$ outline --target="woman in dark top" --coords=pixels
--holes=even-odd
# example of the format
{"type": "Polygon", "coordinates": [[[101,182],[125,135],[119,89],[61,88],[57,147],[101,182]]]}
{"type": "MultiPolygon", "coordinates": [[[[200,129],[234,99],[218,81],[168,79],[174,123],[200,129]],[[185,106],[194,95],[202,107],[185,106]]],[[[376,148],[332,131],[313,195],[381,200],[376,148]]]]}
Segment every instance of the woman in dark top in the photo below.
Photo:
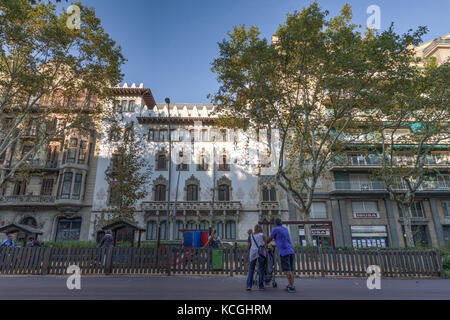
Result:
{"type": "Polygon", "coordinates": [[[100,244],[100,248],[109,248],[113,246],[113,238],[110,230],[107,230],[100,244]]]}

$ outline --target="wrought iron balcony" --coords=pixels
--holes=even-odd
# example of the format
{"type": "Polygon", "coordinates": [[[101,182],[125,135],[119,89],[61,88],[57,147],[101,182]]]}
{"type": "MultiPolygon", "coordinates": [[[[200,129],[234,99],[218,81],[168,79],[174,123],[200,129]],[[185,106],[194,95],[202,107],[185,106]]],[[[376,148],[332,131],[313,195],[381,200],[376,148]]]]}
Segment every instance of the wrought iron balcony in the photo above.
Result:
{"type": "MultiPolygon", "coordinates": [[[[386,191],[386,185],[381,181],[369,181],[365,182],[361,181],[335,181],[333,191],[386,191]]],[[[450,191],[450,182],[446,181],[424,181],[418,190],[421,191],[450,191]]],[[[406,190],[407,188],[405,184],[400,184],[397,190],[406,190]]]]}

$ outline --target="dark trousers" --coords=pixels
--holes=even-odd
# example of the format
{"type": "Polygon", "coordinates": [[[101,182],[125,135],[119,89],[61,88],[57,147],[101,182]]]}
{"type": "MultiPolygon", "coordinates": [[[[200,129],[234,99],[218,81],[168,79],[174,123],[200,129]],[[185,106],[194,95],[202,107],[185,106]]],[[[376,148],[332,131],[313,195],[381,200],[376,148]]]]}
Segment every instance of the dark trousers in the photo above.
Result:
{"type": "Polygon", "coordinates": [[[260,258],[254,260],[250,262],[249,267],[249,271],[247,281],[247,288],[251,288],[252,287],[253,279],[256,263],[258,262],[258,267],[259,279],[258,284],[259,282],[259,288],[264,288],[264,276],[265,258],[263,257],[258,257],[260,258]]]}

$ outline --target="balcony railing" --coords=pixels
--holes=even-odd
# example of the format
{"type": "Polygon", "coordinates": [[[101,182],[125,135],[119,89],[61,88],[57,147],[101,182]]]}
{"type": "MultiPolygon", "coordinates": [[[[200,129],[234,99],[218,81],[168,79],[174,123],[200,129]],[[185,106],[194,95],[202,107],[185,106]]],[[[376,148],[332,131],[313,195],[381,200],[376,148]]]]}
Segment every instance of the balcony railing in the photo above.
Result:
{"type": "Polygon", "coordinates": [[[445,44],[450,45],[450,39],[436,39],[427,47],[423,50],[424,55],[428,54],[431,50],[440,44],[445,44]]]}
{"type": "MultiPolygon", "coordinates": [[[[335,181],[334,191],[386,191],[386,186],[384,182],[378,181],[360,182],[362,181],[335,181]]],[[[418,190],[421,191],[450,191],[450,182],[442,181],[424,181],[418,190]]],[[[402,184],[395,190],[407,190],[406,185],[402,184]]]]}
{"type": "Polygon", "coordinates": [[[55,198],[54,196],[32,195],[13,195],[11,196],[0,196],[0,203],[17,204],[50,204],[55,202],[55,198]]]}
{"type": "MultiPolygon", "coordinates": [[[[381,159],[377,158],[369,159],[349,159],[339,160],[332,162],[332,167],[381,167],[382,163],[381,159]]],[[[426,166],[450,167],[450,158],[446,157],[440,158],[425,159],[424,164],[426,166]]],[[[400,166],[414,166],[415,162],[414,158],[400,157],[394,160],[394,164],[400,166]]]]}
{"type": "Polygon", "coordinates": [[[34,159],[36,160],[31,160],[27,161],[28,164],[34,168],[41,168],[52,169],[57,168],[58,164],[59,163],[55,160],[50,160],[34,159]]]}
{"type": "Polygon", "coordinates": [[[261,210],[268,210],[275,211],[280,210],[280,207],[279,202],[275,201],[261,201],[260,203],[259,201],[258,208],[261,210]]]}
{"type": "MultiPolygon", "coordinates": [[[[196,211],[207,210],[205,211],[214,210],[234,210],[232,211],[241,210],[242,206],[240,201],[218,201],[213,203],[210,201],[184,201],[176,203],[176,207],[177,211],[189,210],[196,211]]],[[[142,202],[142,210],[147,211],[167,211],[167,201],[154,201],[150,202],[142,202]]],[[[170,210],[173,211],[175,207],[175,202],[171,201],[170,204],[170,210]]]]}

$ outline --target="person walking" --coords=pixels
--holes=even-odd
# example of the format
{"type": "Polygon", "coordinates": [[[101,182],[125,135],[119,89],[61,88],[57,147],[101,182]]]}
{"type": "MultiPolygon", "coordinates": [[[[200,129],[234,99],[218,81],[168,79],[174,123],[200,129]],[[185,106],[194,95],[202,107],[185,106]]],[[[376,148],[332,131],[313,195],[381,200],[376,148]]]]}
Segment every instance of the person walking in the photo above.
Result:
{"type": "Polygon", "coordinates": [[[100,243],[99,247],[102,248],[109,248],[113,246],[113,241],[112,232],[109,230],[108,229],[105,233],[105,234],[100,243]]]}
{"type": "Polygon", "coordinates": [[[267,244],[274,240],[278,249],[279,254],[281,263],[282,271],[285,272],[289,283],[285,290],[290,293],[295,293],[296,291],[294,284],[294,255],[295,255],[291,241],[288,229],[283,226],[281,219],[277,218],[275,221],[276,227],[272,231],[268,239],[267,240],[267,244]]]}
{"type": "Polygon", "coordinates": [[[220,236],[219,238],[215,229],[213,229],[211,230],[211,234],[209,237],[207,242],[202,248],[202,249],[207,247],[208,246],[212,249],[219,249],[219,247],[223,249],[224,248],[222,242],[221,244],[220,236]]]}
{"type": "Polygon", "coordinates": [[[0,247],[15,247],[14,238],[13,234],[8,234],[7,239],[4,240],[0,245],[0,247]]]}
{"type": "MultiPolygon", "coordinates": [[[[112,233],[110,230],[106,230],[105,234],[102,239],[99,245],[99,248],[112,248],[113,246],[113,238],[112,233]]],[[[106,258],[107,254],[105,253],[103,256],[103,266],[105,266],[106,262],[106,258]]]]}
{"type": "Polygon", "coordinates": [[[250,234],[251,243],[250,247],[249,258],[250,262],[249,267],[249,271],[247,279],[247,290],[251,291],[252,288],[254,272],[257,261],[258,263],[258,282],[259,290],[265,290],[264,285],[264,272],[266,256],[265,244],[266,239],[263,233],[261,225],[257,224],[254,228],[254,233],[250,234]]]}

